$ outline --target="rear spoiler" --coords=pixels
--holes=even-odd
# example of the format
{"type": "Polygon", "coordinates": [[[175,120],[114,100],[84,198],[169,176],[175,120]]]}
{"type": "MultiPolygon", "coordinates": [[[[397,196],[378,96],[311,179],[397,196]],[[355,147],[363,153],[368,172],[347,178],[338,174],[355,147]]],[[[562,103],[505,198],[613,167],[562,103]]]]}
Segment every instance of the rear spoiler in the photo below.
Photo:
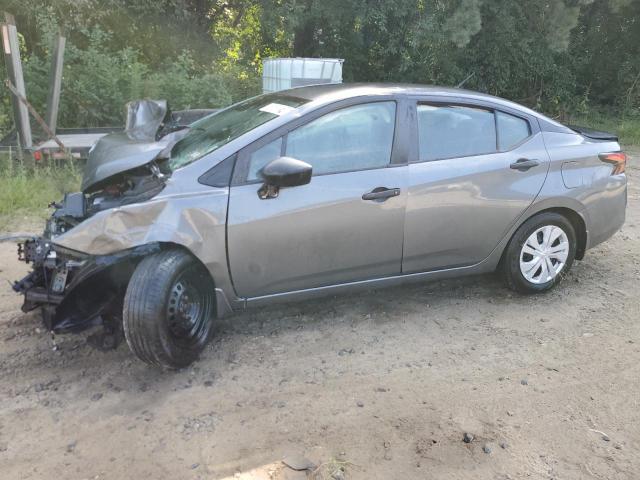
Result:
{"type": "Polygon", "coordinates": [[[570,129],[590,139],[605,141],[617,141],[619,140],[617,135],[612,133],[604,132],[591,129],[583,127],[572,125],[567,125],[570,129]]]}

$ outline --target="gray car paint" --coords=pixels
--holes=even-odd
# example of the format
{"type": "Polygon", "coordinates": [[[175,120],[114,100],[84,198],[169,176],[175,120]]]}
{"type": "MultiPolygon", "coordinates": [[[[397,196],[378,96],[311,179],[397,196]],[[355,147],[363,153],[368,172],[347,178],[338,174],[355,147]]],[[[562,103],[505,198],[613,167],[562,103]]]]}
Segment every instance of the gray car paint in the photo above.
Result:
{"type": "MultiPolygon", "coordinates": [[[[100,212],[52,241],[58,245],[89,254],[107,254],[151,242],[172,243],[188,249],[208,268],[215,282],[218,299],[218,316],[248,306],[370,287],[493,271],[514,231],[535,213],[552,208],[565,208],[579,215],[586,225],[587,247],[592,247],[618,230],[624,221],[626,201],[626,176],[611,174],[612,166],[599,161],[597,153],[620,150],[616,142],[592,142],[542,115],[508,101],[486,95],[454,89],[398,85],[335,85],[297,88],[290,93],[309,98],[311,102],[266,123],[188,166],[174,172],[163,191],[150,201],[100,212]],[[471,236],[478,228],[493,235],[462,255],[463,241],[447,262],[437,260],[431,249],[442,251],[447,236],[431,230],[437,241],[430,245],[429,237],[420,242],[421,231],[415,224],[433,221],[438,212],[429,208],[429,192],[445,192],[446,177],[431,165],[407,163],[415,145],[405,144],[407,161],[404,165],[402,155],[394,157],[392,168],[314,177],[309,185],[283,190],[277,199],[259,200],[252,198],[259,185],[234,183],[230,188],[207,187],[196,180],[219,162],[256,144],[319,110],[328,111],[345,101],[362,103],[389,96],[405,101],[409,98],[444,98],[454,101],[468,101],[529,115],[548,130],[522,146],[542,159],[544,151],[549,152],[548,174],[538,194],[534,193],[547,164],[526,176],[509,170],[489,181],[486,176],[473,177],[471,166],[459,195],[452,195],[462,209],[473,205],[474,215],[464,213],[455,222],[470,222],[464,233],[471,236]],[[383,181],[401,185],[402,194],[378,206],[354,198],[383,181]],[[437,270],[402,273],[399,266],[402,258],[398,240],[406,229],[410,236],[403,246],[409,246],[408,265],[420,258],[426,262],[413,268],[426,270],[435,265],[437,270]],[[568,162],[582,163],[581,186],[567,189],[561,167],[568,162]],[[363,218],[351,237],[346,215],[340,217],[334,211],[344,209],[363,218]],[[262,248],[260,241],[274,245],[280,239],[290,249],[280,248],[271,260],[269,248],[262,248]],[[321,225],[334,232],[347,229],[337,242],[322,234],[321,225]],[[227,260],[226,241],[227,206],[229,210],[230,255],[227,260]],[[407,224],[403,228],[399,213],[407,203],[407,224]],[[431,169],[440,177],[435,181],[420,169],[431,169]],[[365,256],[358,251],[370,248],[378,255],[365,256]],[[475,206],[474,198],[483,200],[489,198],[482,207],[475,206]],[[391,222],[369,226],[366,220],[391,222]],[[293,233],[297,241],[289,240],[284,232],[293,233]],[[414,168],[416,179],[404,174],[414,168]],[[270,285],[268,275],[275,273],[274,285],[270,285]],[[511,175],[506,188],[500,181],[511,175]],[[445,262],[475,263],[462,266],[445,262]],[[336,195],[342,185],[347,193],[336,195]],[[496,229],[485,228],[485,221],[496,229]],[[250,212],[249,203],[258,209],[250,212]],[[422,198],[411,199],[417,192],[422,198]],[[344,270],[338,265],[346,260],[344,270]]],[[[399,109],[404,127],[411,129],[411,114],[399,109]]],[[[503,162],[506,171],[510,158],[492,158],[490,169],[503,162]]]]}
{"type": "Polygon", "coordinates": [[[102,182],[115,175],[144,165],[162,155],[166,156],[174,144],[189,132],[186,128],[171,132],[160,139],[156,139],[156,135],[167,114],[168,107],[166,100],[155,100],[145,99],[127,103],[127,118],[124,132],[109,134],[99,139],[89,152],[81,185],[82,191],[87,192],[102,182]]]}
{"type": "Polygon", "coordinates": [[[231,191],[228,222],[229,262],[234,283],[240,296],[249,297],[378,277],[401,274],[404,215],[407,196],[407,166],[369,170],[313,177],[310,184],[282,190],[278,198],[265,202],[257,196],[258,184],[233,187],[231,191]],[[362,195],[376,188],[400,188],[402,193],[381,203],[361,200],[362,195]]]}
{"type": "Polygon", "coordinates": [[[81,185],[82,192],[87,192],[97,185],[115,175],[147,164],[163,154],[167,153],[173,145],[187,133],[188,129],[184,129],[166,135],[158,141],[152,140],[140,140],[130,137],[126,132],[110,134],[103,137],[90,149],[81,185]]]}
{"type": "Polygon", "coordinates": [[[408,172],[407,130],[404,126],[408,108],[407,101],[398,101],[394,141],[389,166],[385,168],[313,176],[311,184],[281,190],[279,198],[264,202],[256,195],[261,183],[245,183],[243,173],[248,162],[250,153],[264,144],[330,111],[363,102],[395,100],[383,95],[375,97],[368,96],[334,103],[329,109],[320,109],[288,124],[243,151],[239,157],[233,186],[231,190],[228,218],[228,246],[230,270],[237,294],[243,297],[259,296],[397,274],[401,273],[405,209],[407,200],[408,172]],[[381,202],[362,200],[362,195],[379,187],[400,189],[400,195],[381,202]]]}
{"type": "Polygon", "coordinates": [[[564,204],[580,213],[585,222],[588,234],[586,248],[591,248],[607,239],[621,227],[625,219],[627,199],[627,181],[625,175],[611,175],[612,167],[598,159],[598,153],[620,151],[618,142],[592,142],[579,135],[545,132],[544,137],[551,159],[551,167],[548,178],[541,192],[539,202],[547,204],[556,203],[560,206],[564,204]],[[578,186],[567,188],[562,173],[567,164],[571,164],[572,176],[580,178],[578,186]]]}
{"type": "Polygon", "coordinates": [[[535,199],[545,180],[549,164],[541,133],[537,133],[523,145],[510,152],[411,164],[409,172],[410,186],[406,217],[403,272],[414,272],[475,264],[487,257],[516,221],[535,199]],[[519,158],[533,158],[541,162],[538,166],[526,171],[513,170],[508,167],[519,158]]]}

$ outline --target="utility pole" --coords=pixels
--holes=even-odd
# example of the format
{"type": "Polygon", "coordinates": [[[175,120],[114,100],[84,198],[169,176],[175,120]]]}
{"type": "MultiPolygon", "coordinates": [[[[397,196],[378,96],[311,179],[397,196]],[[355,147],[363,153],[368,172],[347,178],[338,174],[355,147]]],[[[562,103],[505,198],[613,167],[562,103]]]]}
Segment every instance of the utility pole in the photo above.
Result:
{"type": "Polygon", "coordinates": [[[50,80],[45,119],[50,131],[55,135],[57,125],[62,79],[64,54],[66,39],[62,34],[58,34],[55,39],[52,54],[50,76],[50,80]]]}
{"type": "MultiPolygon", "coordinates": [[[[14,17],[10,14],[5,12],[5,22],[0,25],[2,36],[3,49],[8,76],[8,80],[22,97],[26,98],[26,93],[20,56],[18,36],[14,17]]],[[[22,103],[16,95],[12,95],[12,103],[14,115],[14,121],[20,144],[22,148],[27,150],[31,149],[33,145],[28,111],[26,105],[22,103]]]]}

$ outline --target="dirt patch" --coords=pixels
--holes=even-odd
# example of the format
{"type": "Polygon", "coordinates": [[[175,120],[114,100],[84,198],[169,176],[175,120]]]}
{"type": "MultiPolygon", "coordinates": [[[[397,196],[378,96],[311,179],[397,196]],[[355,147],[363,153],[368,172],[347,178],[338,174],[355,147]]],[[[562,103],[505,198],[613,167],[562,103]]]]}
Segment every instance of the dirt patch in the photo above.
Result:
{"type": "MultiPolygon", "coordinates": [[[[587,253],[558,288],[543,296],[519,296],[506,289],[497,277],[487,276],[418,285],[279,307],[236,316],[217,324],[215,339],[195,366],[177,373],[163,373],[136,361],[125,344],[106,354],[88,347],[85,336],[60,336],[53,339],[42,328],[37,315],[19,313],[20,297],[0,287],[0,470],[2,478],[122,479],[127,478],[180,479],[263,478],[300,478],[277,463],[286,455],[303,455],[316,465],[339,466],[345,478],[370,479],[450,478],[531,479],[633,479],[640,470],[640,382],[640,297],[640,189],[635,181],[639,169],[631,167],[627,225],[613,239],[587,253]]],[[[15,261],[15,246],[0,243],[0,281],[18,279],[26,269],[15,261]]]]}

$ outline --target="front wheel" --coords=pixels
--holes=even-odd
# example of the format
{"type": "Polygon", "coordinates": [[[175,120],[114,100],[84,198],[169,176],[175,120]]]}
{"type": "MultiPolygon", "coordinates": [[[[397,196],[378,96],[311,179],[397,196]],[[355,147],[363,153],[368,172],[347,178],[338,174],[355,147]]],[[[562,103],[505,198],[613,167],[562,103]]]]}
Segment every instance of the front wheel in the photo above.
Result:
{"type": "Polygon", "coordinates": [[[562,215],[554,212],[548,212],[536,215],[525,222],[514,234],[505,252],[502,264],[503,275],[509,287],[521,293],[537,293],[549,290],[559,282],[571,267],[575,257],[576,247],[576,236],[575,231],[570,221],[562,215]]]}
{"type": "Polygon", "coordinates": [[[126,340],[133,353],[147,363],[169,368],[179,368],[184,367],[195,361],[208,342],[211,334],[214,303],[214,287],[208,272],[195,258],[185,251],[176,249],[164,251],[144,258],[137,267],[130,280],[124,300],[123,319],[123,328],[126,340]]]}

